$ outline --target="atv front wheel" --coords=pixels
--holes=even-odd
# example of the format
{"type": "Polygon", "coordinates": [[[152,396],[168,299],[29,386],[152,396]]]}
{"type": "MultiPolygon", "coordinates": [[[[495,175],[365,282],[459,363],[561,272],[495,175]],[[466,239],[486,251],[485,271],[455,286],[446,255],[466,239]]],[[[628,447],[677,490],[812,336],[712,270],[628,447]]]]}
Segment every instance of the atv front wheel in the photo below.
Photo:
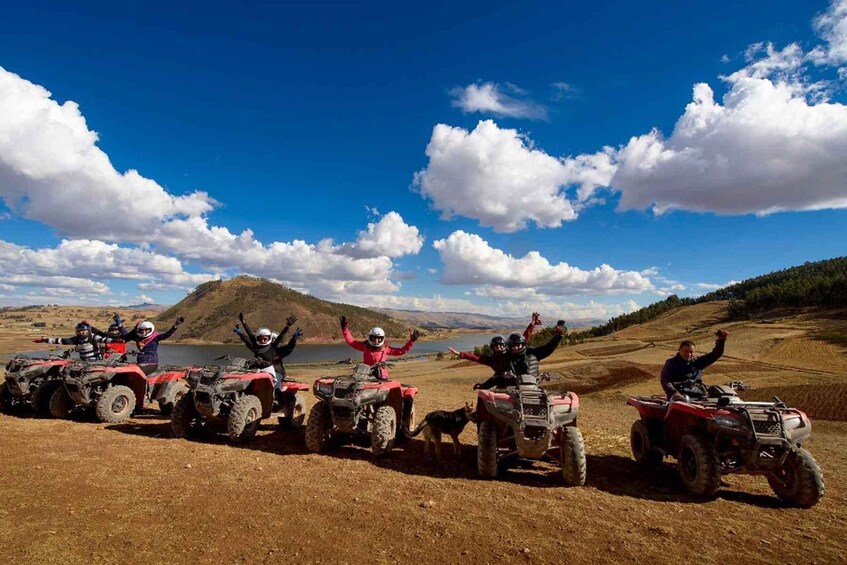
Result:
{"type": "Polygon", "coordinates": [[[62,388],[62,381],[49,380],[35,388],[31,395],[30,402],[36,415],[39,417],[46,418],[51,416],[50,406],[50,402],[53,394],[57,388],[62,388]]]}
{"type": "Polygon", "coordinates": [[[74,408],[75,404],[63,386],[58,386],[53,392],[50,397],[49,404],[49,410],[52,417],[62,419],[67,417],[71,410],[74,408]]]}
{"type": "Polygon", "coordinates": [[[227,422],[227,430],[229,438],[234,442],[241,443],[248,441],[253,438],[258,430],[262,417],[262,404],[258,397],[250,394],[244,394],[236,401],[231,410],[227,422]]]}
{"type": "Polygon", "coordinates": [[[171,430],[173,438],[188,438],[194,436],[202,430],[203,426],[203,422],[201,414],[196,409],[194,402],[193,394],[189,393],[182,396],[177,402],[171,416],[171,430]]]}
{"type": "Polygon", "coordinates": [[[497,449],[498,442],[496,424],[491,421],[484,421],[479,424],[478,431],[477,465],[479,475],[484,478],[495,478],[498,472],[497,449]]]}
{"type": "Polygon", "coordinates": [[[580,430],[574,426],[567,426],[560,431],[560,457],[563,479],[568,486],[584,486],[586,478],[586,461],[583,437],[580,430]]]}
{"type": "Polygon", "coordinates": [[[302,428],[305,418],[305,406],[303,402],[302,395],[296,394],[286,400],[286,405],[284,411],[286,415],[277,419],[281,428],[287,430],[292,430],[302,428]]]}
{"type": "Polygon", "coordinates": [[[97,417],[101,422],[112,423],[118,423],[129,417],[136,405],[136,398],[134,392],[128,387],[124,385],[117,385],[108,388],[100,397],[95,406],[95,412],[97,417]]]}
{"type": "Polygon", "coordinates": [[[374,417],[371,438],[371,447],[373,455],[381,455],[388,452],[392,449],[396,435],[397,425],[396,413],[393,407],[389,406],[380,406],[376,411],[374,417]]]}
{"type": "Polygon", "coordinates": [[[311,408],[306,425],[305,436],[305,443],[310,452],[319,452],[325,450],[329,444],[332,436],[332,430],[333,426],[330,408],[325,402],[318,401],[311,408]]]}
{"type": "Polygon", "coordinates": [[[158,403],[160,414],[165,417],[171,417],[176,405],[182,397],[186,395],[190,390],[186,382],[178,381],[168,388],[166,394],[157,401],[158,403]]]}
{"type": "Polygon", "coordinates": [[[712,442],[691,434],[682,437],[680,451],[678,457],[678,465],[681,478],[684,485],[691,493],[699,496],[710,497],[714,496],[720,485],[721,475],[719,457],[712,442]]]}
{"type": "Polygon", "coordinates": [[[821,469],[809,452],[802,448],[799,448],[788,456],[783,467],[767,477],[769,484],[776,495],[784,501],[792,505],[803,508],[810,508],[820,501],[825,490],[821,469]]]}
{"type": "Polygon", "coordinates": [[[646,426],[643,420],[638,420],[632,423],[630,438],[630,442],[632,454],[634,459],[638,464],[646,466],[655,466],[660,464],[663,459],[663,454],[659,451],[650,447],[650,442],[646,426]]]}

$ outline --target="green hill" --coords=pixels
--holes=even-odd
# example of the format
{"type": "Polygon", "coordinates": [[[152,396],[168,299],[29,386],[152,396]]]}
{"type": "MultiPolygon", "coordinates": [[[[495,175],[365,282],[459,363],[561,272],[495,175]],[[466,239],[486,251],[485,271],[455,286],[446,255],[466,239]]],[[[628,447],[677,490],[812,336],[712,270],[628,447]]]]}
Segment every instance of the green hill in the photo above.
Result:
{"type": "Polygon", "coordinates": [[[607,335],[633,325],[648,322],[667,312],[683,306],[721,300],[729,300],[728,314],[731,319],[743,319],[764,311],[786,307],[834,307],[847,305],[847,256],[815,262],[810,262],[739,282],[696,298],[683,298],[673,295],[664,300],[649,305],[634,312],[611,318],[607,323],[583,332],[573,337],[595,337],[607,335]]]}
{"type": "Polygon", "coordinates": [[[324,301],[301,293],[264,279],[241,276],[225,281],[213,281],[200,285],[182,301],[158,315],[154,321],[162,327],[169,325],[180,315],[186,320],[176,336],[182,341],[201,341],[219,343],[241,343],[232,330],[238,319],[239,312],[243,312],[253,331],[264,325],[277,332],[284,326],[286,317],[293,313],[298,317],[297,327],[301,327],[305,338],[327,341],[342,341],[338,317],[345,315],[349,318],[351,331],[356,338],[363,338],[368,329],[374,326],[381,326],[393,341],[398,341],[407,337],[408,327],[385,315],[361,307],[324,301]]]}

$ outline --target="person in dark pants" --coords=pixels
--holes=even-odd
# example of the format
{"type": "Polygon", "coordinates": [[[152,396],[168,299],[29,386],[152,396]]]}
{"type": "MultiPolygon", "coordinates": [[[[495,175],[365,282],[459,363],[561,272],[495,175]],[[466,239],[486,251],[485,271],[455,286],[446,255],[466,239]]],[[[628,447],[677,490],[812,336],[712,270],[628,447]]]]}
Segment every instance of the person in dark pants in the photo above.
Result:
{"type": "Polygon", "coordinates": [[[723,355],[728,334],[725,330],[719,330],[715,332],[716,340],[713,350],[709,353],[700,357],[695,357],[695,344],[687,340],[680,343],[677,354],[666,361],[661,371],[660,383],[669,400],[677,391],[677,385],[690,380],[702,384],[702,371],[719,359],[723,355]]]}

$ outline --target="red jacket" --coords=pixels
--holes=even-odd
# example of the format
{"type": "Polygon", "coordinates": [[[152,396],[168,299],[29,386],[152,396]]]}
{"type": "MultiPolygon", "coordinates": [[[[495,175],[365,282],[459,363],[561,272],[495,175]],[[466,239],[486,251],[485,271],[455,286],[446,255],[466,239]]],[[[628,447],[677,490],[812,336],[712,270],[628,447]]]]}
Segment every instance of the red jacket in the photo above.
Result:
{"type": "Polygon", "coordinates": [[[105,344],[105,356],[108,357],[112,354],[122,354],[126,353],[126,343],[123,341],[107,341],[105,344]]]}
{"type": "MultiPolygon", "coordinates": [[[[355,341],[348,328],[343,328],[343,334],[346,342],[355,349],[363,352],[363,362],[371,366],[378,363],[387,361],[387,356],[401,356],[408,352],[413,346],[413,342],[409,339],[403,347],[399,348],[391,347],[384,343],[381,347],[375,348],[365,341],[355,341]]],[[[383,378],[388,378],[387,368],[383,367],[381,373],[383,378]]]]}

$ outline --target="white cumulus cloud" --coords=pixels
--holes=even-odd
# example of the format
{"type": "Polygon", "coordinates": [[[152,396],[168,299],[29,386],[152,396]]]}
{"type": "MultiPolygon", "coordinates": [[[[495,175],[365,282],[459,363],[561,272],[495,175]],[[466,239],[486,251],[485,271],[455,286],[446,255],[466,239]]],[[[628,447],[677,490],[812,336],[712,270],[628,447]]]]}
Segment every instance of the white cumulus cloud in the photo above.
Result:
{"type": "Polygon", "coordinates": [[[579,195],[589,196],[597,185],[607,184],[614,170],[610,163],[611,154],[605,151],[596,155],[586,155],[573,159],[558,159],[534,147],[527,138],[514,129],[502,129],[491,120],[480,121],[473,131],[441,124],[436,125],[426,151],[428,166],[415,174],[413,185],[447,218],[458,215],[476,219],[484,226],[500,232],[511,232],[526,228],[530,221],[540,227],[553,228],[577,217],[577,211],[566,193],[567,186],[580,184],[579,195]]]}
{"type": "Polygon", "coordinates": [[[446,284],[461,284],[510,288],[543,289],[545,295],[640,293],[652,289],[650,281],[638,272],[617,270],[605,264],[590,270],[582,270],[564,263],[552,264],[535,250],[518,259],[498,249],[493,248],[480,236],[456,230],[448,238],[435,241],[432,246],[439,252],[443,266],[442,282],[446,284]]]}
{"type": "Polygon", "coordinates": [[[418,227],[407,225],[399,213],[393,211],[383,215],[378,222],[368,224],[367,230],[359,232],[357,242],[342,245],[339,251],[343,254],[353,257],[370,258],[383,256],[390,257],[396,257],[418,254],[425,239],[420,235],[418,227]]]}

